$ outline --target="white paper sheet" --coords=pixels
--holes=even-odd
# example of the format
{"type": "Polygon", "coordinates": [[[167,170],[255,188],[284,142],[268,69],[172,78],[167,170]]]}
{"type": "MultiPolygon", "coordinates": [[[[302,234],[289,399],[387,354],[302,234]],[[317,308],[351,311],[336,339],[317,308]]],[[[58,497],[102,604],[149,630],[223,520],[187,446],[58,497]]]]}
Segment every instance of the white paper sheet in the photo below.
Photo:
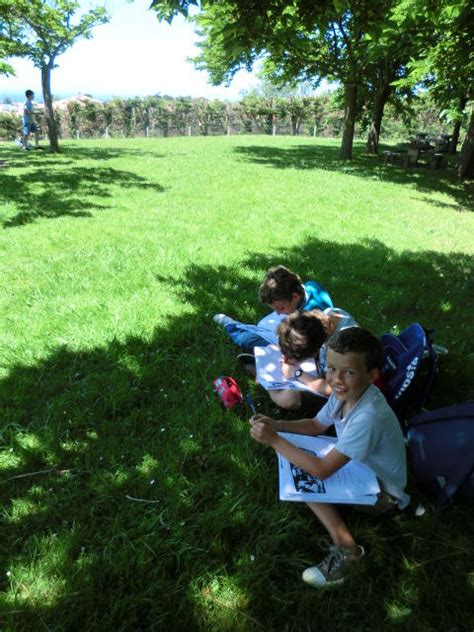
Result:
{"type": "Polygon", "coordinates": [[[277,314],[276,312],[272,312],[266,316],[259,321],[257,325],[258,328],[257,332],[259,335],[270,343],[274,344],[278,344],[278,337],[276,333],[276,330],[281,321],[286,318],[286,314],[277,314]]]}
{"type": "MultiPolygon", "coordinates": [[[[352,460],[331,476],[323,481],[316,478],[290,463],[285,457],[278,455],[279,471],[279,496],[281,500],[304,502],[323,502],[338,504],[354,504],[375,505],[380,488],[377,479],[373,471],[367,466],[352,460]]],[[[337,439],[333,437],[320,436],[316,437],[289,433],[278,433],[283,437],[298,447],[318,456],[322,457],[326,454],[336,445],[337,439]]]]}
{"type": "MultiPolygon", "coordinates": [[[[281,363],[282,355],[280,349],[275,345],[270,345],[266,347],[255,347],[254,350],[256,360],[257,380],[266,390],[283,389],[289,389],[307,391],[311,392],[315,395],[315,391],[299,380],[288,379],[284,377],[281,371],[281,363]]],[[[317,377],[317,372],[314,360],[308,359],[299,364],[302,370],[317,377]]]]}

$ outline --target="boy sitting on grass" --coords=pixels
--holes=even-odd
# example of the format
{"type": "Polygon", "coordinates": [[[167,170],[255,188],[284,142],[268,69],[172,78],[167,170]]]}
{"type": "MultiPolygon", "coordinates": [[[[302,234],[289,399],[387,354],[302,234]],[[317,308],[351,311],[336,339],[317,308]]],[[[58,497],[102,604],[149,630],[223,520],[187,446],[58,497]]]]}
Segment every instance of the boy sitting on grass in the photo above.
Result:
{"type": "Polygon", "coordinates": [[[259,289],[259,295],[260,301],[269,305],[275,311],[256,325],[248,325],[235,320],[224,314],[216,314],[213,319],[217,324],[221,325],[234,343],[252,353],[255,346],[266,346],[277,341],[276,328],[285,316],[296,311],[302,311],[332,307],[332,301],[328,293],[321,285],[314,281],[309,281],[303,284],[301,278],[282,264],[269,269],[259,289]]]}
{"type": "MultiPolygon", "coordinates": [[[[381,392],[373,384],[382,362],[382,347],[380,341],[366,329],[351,327],[337,332],[328,340],[327,365],[327,378],[332,390],[330,398],[314,419],[305,419],[289,421],[278,421],[262,415],[254,415],[250,420],[252,438],[258,442],[271,447],[299,468],[320,479],[326,479],[352,459],[368,465],[378,477],[381,490],[375,505],[363,509],[378,515],[392,508],[404,509],[409,504],[409,497],[404,490],[406,483],[406,457],[403,436],[397,419],[381,392]],[[322,458],[308,454],[279,435],[279,431],[315,435],[323,434],[332,423],[336,426],[337,440],[335,447],[322,458]]],[[[335,504],[308,502],[309,506],[328,533],[332,542],[329,547],[329,554],[316,566],[305,569],[302,580],[315,587],[322,587],[342,583],[349,572],[358,566],[365,553],[363,547],[357,544],[335,504]]]]}

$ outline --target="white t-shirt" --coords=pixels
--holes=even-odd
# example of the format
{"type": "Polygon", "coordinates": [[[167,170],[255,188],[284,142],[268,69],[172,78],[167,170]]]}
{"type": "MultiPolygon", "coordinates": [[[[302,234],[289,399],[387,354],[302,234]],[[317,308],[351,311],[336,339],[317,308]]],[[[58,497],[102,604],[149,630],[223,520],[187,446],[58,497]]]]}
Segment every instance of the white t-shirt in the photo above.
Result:
{"type": "Polygon", "coordinates": [[[334,448],[346,456],[369,466],[380,480],[386,492],[396,498],[401,509],[405,508],[409,502],[409,497],[404,491],[407,478],[406,453],[403,435],[397,418],[384,397],[377,387],[369,385],[356,404],[348,413],[345,418],[341,418],[341,409],[344,402],[339,400],[332,394],[323,408],[318,413],[315,419],[324,425],[335,425],[338,440],[334,448]]]}

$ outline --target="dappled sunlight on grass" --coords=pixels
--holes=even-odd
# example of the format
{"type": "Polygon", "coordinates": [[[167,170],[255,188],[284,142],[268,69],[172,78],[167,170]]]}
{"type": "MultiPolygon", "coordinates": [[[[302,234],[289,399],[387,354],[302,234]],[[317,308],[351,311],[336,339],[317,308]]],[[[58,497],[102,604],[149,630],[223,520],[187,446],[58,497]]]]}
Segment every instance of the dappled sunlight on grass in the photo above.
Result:
{"type": "Polygon", "coordinates": [[[8,470],[20,467],[23,463],[23,459],[19,454],[15,452],[13,447],[9,448],[4,448],[0,452],[0,470],[8,470]]]}
{"type": "Polygon", "coordinates": [[[412,614],[412,610],[410,607],[398,604],[388,604],[388,616],[389,620],[396,622],[402,622],[408,617],[412,614]]]}
{"type": "Polygon", "coordinates": [[[198,579],[193,581],[190,587],[191,598],[194,603],[194,610],[197,622],[201,627],[223,630],[248,630],[249,623],[253,620],[245,612],[249,600],[246,594],[239,587],[232,578],[224,575],[198,579]]]}
{"type": "Polygon", "coordinates": [[[46,608],[52,608],[62,600],[67,581],[64,575],[64,566],[70,563],[72,553],[75,548],[75,537],[73,533],[63,531],[51,533],[43,536],[32,536],[22,553],[11,564],[7,572],[10,588],[6,602],[10,601],[13,608],[35,607],[46,608]]]}
{"type": "Polygon", "coordinates": [[[41,496],[36,493],[30,495],[34,497],[30,499],[26,498],[12,498],[11,507],[5,519],[11,524],[19,523],[21,521],[25,520],[26,518],[30,520],[43,511],[42,502],[45,495],[44,492],[41,496]]]}
{"type": "MultiPolygon", "coordinates": [[[[53,174],[51,188],[66,196],[55,217],[46,215],[43,183],[34,179],[23,203],[20,186],[25,163],[12,158],[7,204],[3,208],[5,221],[32,209],[28,222],[2,232],[6,260],[3,304],[8,324],[3,341],[0,399],[2,406],[0,469],[2,567],[12,575],[0,577],[4,629],[75,628],[127,629],[300,630],[378,629],[382,626],[461,629],[469,588],[469,507],[461,505],[401,523],[349,514],[348,521],[368,553],[363,572],[337,592],[321,594],[301,584],[301,570],[321,561],[318,539],[324,533],[305,505],[278,502],[276,454],[250,441],[247,408],[223,410],[213,395],[212,382],[219,375],[234,375],[243,391],[251,393],[259,412],[276,415],[266,393],[242,371],[235,358],[236,351],[211,316],[219,311],[253,323],[269,310],[257,298],[258,285],[269,266],[279,262],[326,285],[336,302],[377,333],[403,328],[415,320],[436,330],[436,342],[449,348],[430,407],[465,398],[472,386],[474,334],[468,317],[468,298],[474,295],[471,214],[431,205],[431,199],[452,194],[421,171],[410,175],[409,194],[400,175],[376,167],[363,155],[349,166],[338,168],[330,142],[314,148],[309,141],[231,138],[199,143],[198,153],[185,138],[164,142],[67,145],[64,155],[47,163],[53,174]],[[79,195],[91,216],[75,218],[66,211],[79,195]],[[105,181],[84,181],[97,166],[105,181]],[[427,197],[412,207],[413,186],[427,197]],[[68,168],[76,190],[66,192],[68,168]],[[383,206],[373,194],[389,196],[383,206]]],[[[411,479],[410,492],[419,497],[411,479]]]]}

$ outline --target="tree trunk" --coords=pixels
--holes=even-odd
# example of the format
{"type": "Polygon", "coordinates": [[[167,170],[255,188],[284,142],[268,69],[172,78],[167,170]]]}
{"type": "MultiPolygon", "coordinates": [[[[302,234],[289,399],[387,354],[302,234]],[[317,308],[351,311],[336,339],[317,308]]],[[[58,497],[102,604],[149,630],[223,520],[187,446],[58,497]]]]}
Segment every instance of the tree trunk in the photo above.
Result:
{"type": "Polygon", "coordinates": [[[340,159],[351,159],[355,126],[357,95],[357,84],[354,82],[347,82],[345,85],[345,106],[344,125],[342,142],[340,150],[340,159]]]}
{"type": "Polygon", "coordinates": [[[367,152],[374,154],[378,154],[378,150],[381,126],[384,110],[384,108],[390,94],[390,84],[385,84],[376,91],[371,124],[368,136],[367,145],[367,152]]]}
{"type": "Polygon", "coordinates": [[[462,178],[474,178],[474,105],[471,109],[471,115],[468,129],[461,150],[458,168],[458,176],[462,178]]]}
{"type": "Polygon", "coordinates": [[[53,153],[58,153],[59,149],[58,136],[56,124],[54,117],[53,102],[51,91],[51,71],[55,60],[50,59],[47,65],[42,66],[41,71],[42,88],[45,112],[45,118],[48,131],[50,146],[50,151],[53,153]]]}
{"type": "Polygon", "coordinates": [[[292,115],[291,117],[292,131],[293,136],[297,136],[298,134],[298,118],[296,115],[292,115]]]}
{"type": "MultiPolygon", "coordinates": [[[[449,148],[449,154],[455,154],[457,150],[457,145],[459,141],[459,138],[461,126],[461,117],[455,122],[449,148]]],[[[459,114],[461,115],[467,103],[467,97],[461,97],[459,104],[459,114]]]]}

